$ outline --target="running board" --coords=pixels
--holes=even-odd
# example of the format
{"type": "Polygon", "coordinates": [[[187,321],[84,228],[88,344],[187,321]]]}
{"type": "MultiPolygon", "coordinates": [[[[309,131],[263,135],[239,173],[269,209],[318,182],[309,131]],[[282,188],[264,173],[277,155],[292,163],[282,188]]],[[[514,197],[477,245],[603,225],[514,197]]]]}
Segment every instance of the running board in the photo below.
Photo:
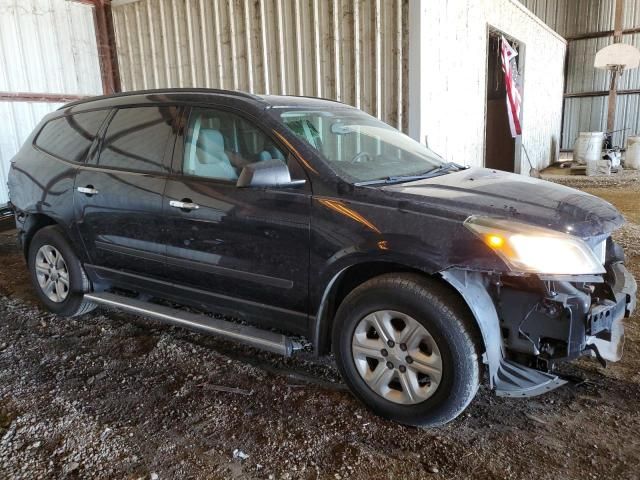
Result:
{"type": "Polygon", "coordinates": [[[290,357],[294,351],[302,348],[301,344],[284,335],[250,326],[213,318],[206,315],[189,312],[106,292],[99,293],[86,293],[83,298],[98,304],[113,307],[142,316],[152,318],[173,325],[239,342],[260,349],[290,357]]]}
{"type": "Polygon", "coordinates": [[[495,378],[494,379],[494,384],[497,396],[514,397],[530,397],[540,395],[563,385],[567,382],[554,375],[530,368],[508,360],[502,359],[495,378]]]}

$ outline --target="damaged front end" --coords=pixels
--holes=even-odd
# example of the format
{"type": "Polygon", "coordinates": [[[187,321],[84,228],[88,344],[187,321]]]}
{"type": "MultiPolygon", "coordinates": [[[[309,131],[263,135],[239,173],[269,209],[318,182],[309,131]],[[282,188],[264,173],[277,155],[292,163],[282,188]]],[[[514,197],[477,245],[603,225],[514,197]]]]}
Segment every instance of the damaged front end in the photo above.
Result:
{"type": "Polygon", "coordinates": [[[625,267],[622,251],[609,237],[602,245],[607,248],[603,259],[604,273],[583,275],[535,274],[523,274],[470,271],[456,268],[441,272],[442,277],[460,292],[470,307],[479,325],[485,345],[484,363],[488,365],[490,384],[500,396],[535,396],[567,383],[553,373],[556,362],[569,361],[584,355],[594,356],[604,365],[609,361],[617,361],[621,358],[624,340],[623,318],[630,316],[635,307],[637,286],[634,279],[625,267]]]}

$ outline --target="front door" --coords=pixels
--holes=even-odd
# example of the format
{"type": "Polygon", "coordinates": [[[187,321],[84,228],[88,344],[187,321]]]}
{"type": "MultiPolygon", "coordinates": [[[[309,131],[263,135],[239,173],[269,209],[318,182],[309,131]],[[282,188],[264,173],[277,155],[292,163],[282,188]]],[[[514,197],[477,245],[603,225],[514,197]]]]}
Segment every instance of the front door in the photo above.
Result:
{"type": "Polygon", "coordinates": [[[159,278],[164,277],[164,264],[165,246],[163,233],[162,198],[170,165],[172,148],[175,141],[174,128],[177,115],[177,107],[167,106],[122,107],[114,111],[100,145],[99,151],[86,166],[80,168],[76,177],[75,208],[77,225],[91,264],[98,274],[108,277],[116,275],[126,279],[127,274],[141,275],[159,278]]]}
{"type": "MultiPolygon", "coordinates": [[[[310,193],[308,183],[288,188],[237,188],[236,181],[243,167],[250,163],[271,159],[287,160],[287,153],[254,123],[234,113],[212,109],[192,109],[182,143],[178,142],[174,162],[177,172],[168,179],[165,193],[164,210],[168,220],[167,268],[172,279],[195,294],[200,293],[202,301],[266,324],[273,323],[293,331],[306,331],[309,253],[310,193]]],[[[304,174],[292,158],[288,159],[293,178],[304,179],[304,174]]]]}

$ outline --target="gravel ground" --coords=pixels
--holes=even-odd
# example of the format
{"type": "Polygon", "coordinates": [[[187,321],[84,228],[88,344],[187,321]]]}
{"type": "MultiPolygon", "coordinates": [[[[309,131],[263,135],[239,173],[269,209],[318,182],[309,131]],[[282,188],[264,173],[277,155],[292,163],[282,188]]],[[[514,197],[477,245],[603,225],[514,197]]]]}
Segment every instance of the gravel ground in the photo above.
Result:
{"type": "MultiPolygon", "coordinates": [[[[501,399],[482,388],[469,409],[457,420],[439,429],[423,430],[401,426],[372,415],[346,391],[331,360],[317,361],[308,352],[286,359],[114,311],[99,310],[77,319],[63,319],[47,313],[37,304],[12,232],[0,236],[0,478],[259,478],[263,479],[494,478],[640,478],[640,331],[637,315],[628,321],[624,360],[605,369],[587,358],[562,368],[576,380],[550,394],[530,399],[501,399]]],[[[628,250],[630,269],[640,279],[640,176],[630,174],[621,176],[617,182],[570,178],[570,183],[613,202],[633,221],[616,235],[628,250]]]]}

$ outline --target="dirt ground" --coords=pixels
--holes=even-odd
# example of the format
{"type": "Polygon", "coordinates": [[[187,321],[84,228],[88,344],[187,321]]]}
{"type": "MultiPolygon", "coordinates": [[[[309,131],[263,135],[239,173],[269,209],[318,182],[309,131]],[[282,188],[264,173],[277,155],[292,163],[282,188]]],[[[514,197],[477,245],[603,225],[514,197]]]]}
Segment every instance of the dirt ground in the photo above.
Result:
{"type": "MultiPolygon", "coordinates": [[[[460,418],[443,428],[423,430],[401,426],[374,416],[347,392],[330,359],[318,363],[309,353],[286,359],[126,314],[99,310],[78,319],[61,319],[44,311],[37,303],[12,233],[0,234],[0,478],[166,478],[357,479],[477,478],[481,479],[640,478],[640,328],[637,314],[628,321],[624,360],[605,369],[589,358],[566,366],[563,371],[577,379],[552,393],[530,399],[500,399],[483,387],[469,409],[460,418]]],[[[627,250],[629,267],[640,279],[640,176],[635,173],[604,181],[583,178],[551,177],[607,199],[623,211],[631,223],[615,235],[627,250]]]]}

